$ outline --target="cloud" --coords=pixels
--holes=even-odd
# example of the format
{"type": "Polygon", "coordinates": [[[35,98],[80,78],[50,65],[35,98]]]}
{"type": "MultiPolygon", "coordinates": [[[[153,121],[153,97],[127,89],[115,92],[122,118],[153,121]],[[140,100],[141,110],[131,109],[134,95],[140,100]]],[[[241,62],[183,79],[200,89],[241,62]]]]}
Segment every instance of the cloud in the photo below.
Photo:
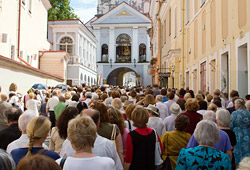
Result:
{"type": "Polygon", "coordinates": [[[75,12],[81,20],[85,23],[88,21],[97,14],[97,1],[99,0],[71,0],[70,3],[71,7],[73,8],[75,12]]]}

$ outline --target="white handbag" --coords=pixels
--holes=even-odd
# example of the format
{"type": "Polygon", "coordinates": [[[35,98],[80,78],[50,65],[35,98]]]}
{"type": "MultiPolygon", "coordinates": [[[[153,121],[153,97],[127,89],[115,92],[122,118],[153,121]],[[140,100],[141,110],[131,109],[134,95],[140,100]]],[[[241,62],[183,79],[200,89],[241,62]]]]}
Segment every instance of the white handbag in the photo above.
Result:
{"type": "Polygon", "coordinates": [[[155,148],[155,165],[159,165],[163,163],[163,161],[161,157],[162,154],[161,149],[160,143],[158,139],[156,131],[153,129],[156,137],[155,148]]]}

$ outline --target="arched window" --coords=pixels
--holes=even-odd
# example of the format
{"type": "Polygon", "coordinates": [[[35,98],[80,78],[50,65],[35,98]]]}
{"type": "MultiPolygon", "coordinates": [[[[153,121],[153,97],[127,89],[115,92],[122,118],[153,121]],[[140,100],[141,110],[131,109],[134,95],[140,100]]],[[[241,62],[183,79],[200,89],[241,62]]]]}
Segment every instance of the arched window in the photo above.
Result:
{"type": "Polygon", "coordinates": [[[90,85],[90,77],[88,75],[88,85],[90,85]]]}
{"type": "Polygon", "coordinates": [[[64,37],[60,40],[60,50],[64,51],[69,53],[69,55],[73,55],[73,41],[70,37],[66,36],[64,37]]]}
{"type": "Polygon", "coordinates": [[[82,82],[83,80],[83,74],[81,72],[80,79],[82,82]]]}
{"type": "Polygon", "coordinates": [[[129,35],[125,34],[121,34],[117,37],[116,44],[116,62],[125,63],[131,62],[131,37],[129,35]]]}
{"type": "Polygon", "coordinates": [[[108,62],[108,45],[107,44],[103,44],[102,47],[102,54],[101,59],[102,61],[100,62],[108,62]]]}
{"type": "Polygon", "coordinates": [[[146,62],[146,45],[144,44],[140,44],[139,47],[139,62],[146,62]]]}
{"type": "Polygon", "coordinates": [[[85,74],[84,79],[85,84],[87,81],[87,76],[85,74]]]}
{"type": "Polygon", "coordinates": [[[91,78],[91,85],[93,85],[93,78],[91,78]]]}

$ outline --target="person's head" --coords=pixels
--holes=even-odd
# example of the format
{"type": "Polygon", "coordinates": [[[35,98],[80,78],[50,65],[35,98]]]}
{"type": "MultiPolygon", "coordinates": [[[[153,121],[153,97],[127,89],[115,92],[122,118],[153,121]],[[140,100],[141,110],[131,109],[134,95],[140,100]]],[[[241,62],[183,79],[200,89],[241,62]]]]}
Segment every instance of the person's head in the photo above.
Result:
{"type": "Polygon", "coordinates": [[[74,101],[78,102],[79,100],[79,96],[76,94],[74,94],[71,99],[73,101],[74,101]]]}
{"type": "Polygon", "coordinates": [[[53,90],[52,95],[53,96],[58,96],[58,91],[57,90],[53,90]]]}
{"type": "Polygon", "coordinates": [[[250,157],[245,157],[240,161],[239,165],[238,170],[249,170],[250,168],[250,157]]]}
{"type": "Polygon", "coordinates": [[[231,90],[230,94],[230,98],[237,97],[239,97],[238,91],[234,90],[231,90]]]}
{"type": "Polygon", "coordinates": [[[183,112],[184,111],[186,110],[185,107],[186,100],[182,98],[179,98],[176,102],[176,104],[178,104],[183,112]]]}
{"type": "Polygon", "coordinates": [[[101,101],[106,101],[104,100],[109,97],[108,96],[106,93],[103,93],[100,97],[101,101]]]}
{"type": "Polygon", "coordinates": [[[56,122],[56,127],[57,125],[59,135],[62,139],[66,139],[67,138],[67,134],[68,122],[72,119],[76,117],[79,113],[77,108],[73,107],[69,107],[71,106],[67,107],[66,106],[65,110],[61,113],[56,122]]]}
{"type": "Polygon", "coordinates": [[[134,104],[129,104],[126,109],[125,112],[127,116],[127,119],[130,120],[131,120],[131,116],[133,111],[136,107],[136,105],[134,104]]]}
{"type": "Polygon", "coordinates": [[[122,103],[126,103],[124,102],[128,100],[128,97],[126,96],[121,96],[120,98],[122,103]]]}
{"type": "Polygon", "coordinates": [[[90,92],[86,92],[85,95],[85,97],[91,99],[92,97],[92,93],[90,92]]]}
{"type": "Polygon", "coordinates": [[[155,117],[159,117],[159,110],[155,105],[149,104],[146,109],[147,109],[150,115],[149,114],[150,117],[154,116],[155,117]]]}
{"type": "Polygon", "coordinates": [[[32,91],[31,93],[28,94],[29,98],[29,99],[33,99],[35,95],[32,91]]]}
{"type": "Polygon", "coordinates": [[[207,102],[203,100],[201,101],[199,101],[198,104],[199,104],[200,110],[207,110],[208,106],[207,107],[207,102]]]}
{"type": "Polygon", "coordinates": [[[149,119],[149,115],[148,111],[141,106],[138,106],[133,110],[131,118],[133,122],[133,126],[137,127],[138,128],[143,128],[147,127],[148,119],[149,119]]]}
{"type": "Polygon", "coordinates": [[[71,143],[74,150],[78,151],[82,150],[86,150],[90,148],[94,147],[94,143],[97,136],[97,130],[96,125],[90,116],[84,115],[77,117],[69,122],[67,131],[68,133],[68,138],[71,143]]]}
{"type": "Polygon", "coordinates": [[[7,121],[9,124],[16,123],[17,123],[19,118],[22,113],[22,110],[20,108],[14,107],[12,107],[10,108],[4,111],[6,112],[4,112],[6,119],[7,117],[7,121]]]}
{"type": "Polygon", "coordinates": [[[169,100],[173,100],[175,96],[176,95],[172,92],[169,92],[171,93],[167,93],[169,94],[167,95],[169,100]]]}
{"type": "Polygon", "coordinates": [[[100,112],[100,122],[103,123],[109,123],[109,117],[107,111],[107,107],[101,102],[97,101],[93,101],[90,108],[97,110],[100,112]]]}
{"type": "Polygon", "coordinates": [[[250,100],[250,95],[249,94],[245,96],[245,101],[246,101],[250,100]]]}
{"type": "Polygon", "coordinates": [[[209,102],[210,103],[213,98],[213,96],[209,94],[206,96],[207,102],[209,102]]]}
{"type": "Polygon", "coordinates": [[[219,126],[225,127],[229,127],[231,120],[230,114],[228,110],[224,109],[220,109],[222,110],[218,110],[216,113],[216,121],[219,126]]]}
{"type": "Polygon", "coordinates": [[[0,169],[3,170],[15,170],[16,166],[14,161],[10,155],[4,151],[5,150],[0,149],[0,169]]]}
{"type": "Polygon", "coordinates": [[[8,97],[6,94],[1,94],[1,100],[2,102],[7,101],[8,97]]]}
{"type": "Polygon", "coordinates": [[[59,101],[61,102],[65,102],[65,97],[62,95],[59,96],[59,101]]]}
{"type": "Polygon", "coordinates": [[[111,93],[111,97],[114,99],[115,98],[120,98],[121,95],[119,91],[117,90],[113,90],[111,93]]]}
{"type": "Polygon", "coordinates": [[[216,89],[214,92],[214,97],[219,97],[221,93],[219,89],[216,89]]]}
{"type": "Polygon", "coordinates": [[[181,109],[179,105],[175,103],[173,103],[170,108],[170,112],[173,114],[177,115],[181,113],[181,109]]]}
{"type": "Polygon", "coordinates": [[[96,125],[97,129],[99,128],[100,120],[100,112],[98,110],[92,109],[87,109],[83,110],[80,114],[82,117],[82,115],[86,115],[90,116],[96,125]]]}
{"type": "Polygon", "coordinates": [[[115,124],[117,125],[120,130],[121,134],[125,133],[124,132],[125,126],[126,128],[124,121],[124,119],[121,113],[118,109],[114,108],[110,108],[109,110],[108,108],[108,114],[110,119],[110,123],[115,124]]]}
{"type": "Polygon", "coordinates": [[[99,100],[99,95],[94,93],[93,92],[91,99],[92,100],[99,100]]]}
{"type": "Polygon", "coordinates": [[[185,90],[182,88],[181,87],[179,94],[181,95],[179,96],[184,96],[186,94],[186,90],[185,90]]]}
{"type": "Polygon", "coordinates": [[[236,100],[235,103],[235,109],[238,110],[242,110],[246,109],[245,102],[243,99],[240,98],[236,100]]]}
{"type": "Polygon", "coordinates": [[[215,122],[216,118],[215,112],[211,111],[206,111],[203,115],[203,120],[207,120],[215,122]]]}
{"type": "Polygon", "coordinates": [[[9,87],[9,91],[12,91],[16,92],[17,90],[17,85],[15,83],[11,83],[9,87]]]}
{"type": "Polygon", "coordinates": [[[50,130],[51,124],[51,123],[48,118],[47,118],[43,116],[37,116],[30,120],[30,121],[27,126],[26,131],[29,138],[29,144],[28,151],[26,155],[27,156],[32,156],[31,151],[33,147],[34,142],[38,141],[42,144],[45,140],[50,130]]]}
{"type": "Polygon", "coordinates": [[[246,101],[246,102],[245,106],[246,104],[246,109],[249,110],[250,110],[250,100],[246,101]]]}
{"type": "Polygon", "coordinates": [[[156,102],[163,102],[163,96],[161,95],[157,95],[155,101],[156,102]]]}
{"type": "Polygon", "coordinates": [[[65,100],[69,100],[71,98],[71,94],[68,92],[66,92],[65,95],[65,100]]]}
{"type": "Polygon", "coordinates": [[[15,170],[61,170],[61,167],[52,159],[47,156],[39,155],[40,154],[36,154],[34,155],[29,157],[25,157],[22,159],[20,161],[17,166],[17,169],[15,170]]]}
{"type": "Polygon", "coordinates": [[[137,92],[134,90],[133,89],[130,93],[130,95],[132,98],[136,98],[137,96],[137,92]]]}
{"type": "Polygon", "coordinates": [[[208,106],[208,109],[206,110],[212,110],[210,111],[216,112],[217,110],[217,105],[216,105],[212,103],[208,106]]]}
{"type": "Polygon", "coordinates": [[[187,111],[195,111],[199,110],[199,105],[196,99],[191,98],[187,100],[185,106],[185,107],[187,111]]]}
{"type": "Polygon", "coordinates": [[[166,96],[167,94],[167,90],[165,89],[161,89],[160,93],[162,96],[166,96]]]}
{"type": "Polygon", "coordinates": [[[216,144],[219,140],[220,139],[220,135],[219,130],[217,126],[214,122],[207,120],[202,120],[197,124],[194,132],[194,136],[197,141],[200,145],[205,145],[212,146],[216,144]]]}
{"type": "Polygon", "coordinates": [[[222,107],[221,101],[217,99],[214,99],[213,101],[213,105],[214,103],[218,108],[222,107]]]}
{"type": "Polygon", "coordinates": [[[155,100],[153,95],[151,94],[147,94],[145,97],[145,103],[144,101],[145,106],[148,106],[150,104],[155,104],[155,100]]]}
{"type": "Polygon", "coordinates": [[[83,110],[88,108],[87,104],[84,102],[79,102],[76,107],[77,108],[79,113],[83,110]]]}
{"type": "Polygon", "coordinates": [[[111,103],[112,106],[117,109],[121,109],[122,107],[122,103],[120,99],[118,98],[114,98],[111,103]]]}
{"type": "Polygon", "coordinates": [[[203,101],[204,100],[202,95],[201,94],[197,94],[196,97],[195,97],[198,102],[201,101],[203,101]]]}
{"type": "Polygon", "coordinates": [[[21,114],[18,120],[18,126],[20,130],[22,133],[26,133],[26,129],[28,124],[32,118],[33,119],[35,117],[35,113],[31,110],[27,110],[22,114],[21,114]]]}
{"type": "Polygon", "coordinates": [[[187,116],[183,115],[178,115],[175,120],[175,126],[176,130],[183,131],[189,126],[189,118],[187,116]]]}
{"type": "Polygon", "coordinates": [[[184,96],[184,100],[186,100],[193,97],[191,95],[190,93],[186,93],[184,96]]]}

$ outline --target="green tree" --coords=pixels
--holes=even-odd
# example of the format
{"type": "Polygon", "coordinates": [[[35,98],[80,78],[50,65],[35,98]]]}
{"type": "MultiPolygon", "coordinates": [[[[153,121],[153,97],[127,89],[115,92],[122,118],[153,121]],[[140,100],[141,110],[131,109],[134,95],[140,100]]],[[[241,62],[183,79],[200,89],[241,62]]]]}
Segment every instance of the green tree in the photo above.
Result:
{"type": "Polygon", "coordinates": [[[50,2],[52,6],[52,7],[53,8],[49,9],[48,14],[48,19],[51,20],[70,19],[78,19],[78,17],[74,12],[74,10],[71,6],[70,8],[70,4],[69,0],[50,0],[50,2]]]}

